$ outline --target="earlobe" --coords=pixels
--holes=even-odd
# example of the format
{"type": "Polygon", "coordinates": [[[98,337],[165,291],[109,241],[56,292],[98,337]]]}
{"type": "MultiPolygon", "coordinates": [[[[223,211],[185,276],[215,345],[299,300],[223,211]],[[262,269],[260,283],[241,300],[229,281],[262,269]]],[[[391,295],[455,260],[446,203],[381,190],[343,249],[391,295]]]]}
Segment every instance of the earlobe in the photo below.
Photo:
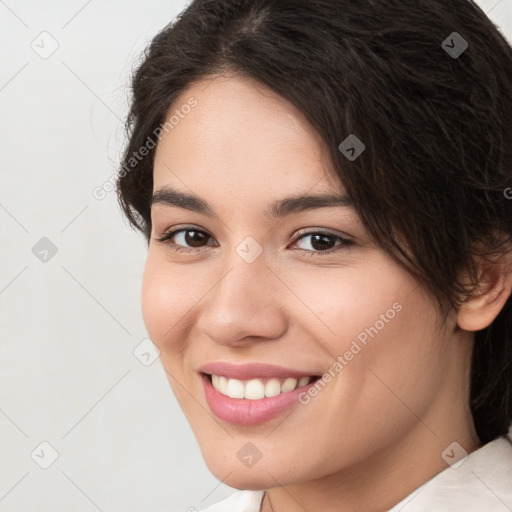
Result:
{"type": "Polygon", "coordinates": [[[500,260],[492,262],[486,261],[481,264],[481,269],[479,285],[475,289],[473,293],[463,302],[458,312],[457,319],[457,324],[461,329],[469,331],[475,331],[483,329],[490,325],[504,306],[506,302],[511,295],[512,287],[512,276],[511,253],[507,253],[506,257],[501,256],[500,260]]]}

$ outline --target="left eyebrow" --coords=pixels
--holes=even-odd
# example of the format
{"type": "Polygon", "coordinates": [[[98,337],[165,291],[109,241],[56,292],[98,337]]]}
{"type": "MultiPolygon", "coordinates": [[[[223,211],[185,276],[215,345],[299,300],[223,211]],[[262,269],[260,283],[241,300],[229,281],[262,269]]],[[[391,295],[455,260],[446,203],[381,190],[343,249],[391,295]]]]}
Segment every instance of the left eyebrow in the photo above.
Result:
{"type": "Polygon", "coordinates": [[[346,195],[326,194],[318,195],[301,195],[288,197],[274,202],[263,212],[265,216],[275,218],[284,217],[293,213],[297,213],[313,209],[328,207],[343,207],[354,208],[353,202],[346,195]]]}
{"type": "MultiPolygon", "coordinates": [[[[281,218],[291,214],[324,207],[343,207],[354,208],[353,202],[346,195],[326,194],[318,195],[301,195],[293,196],[278,200],[270,204],[263,213],[267,218],[281,218]]],[[[218,216],[210,204],[203,199],[195,195],[182,192],[167,186],[165,186],[156,190],[153,194],[151,200],[151,206],[158,204],[180,207],[192,211],[210,216],[218,219],[218,216]]]]}

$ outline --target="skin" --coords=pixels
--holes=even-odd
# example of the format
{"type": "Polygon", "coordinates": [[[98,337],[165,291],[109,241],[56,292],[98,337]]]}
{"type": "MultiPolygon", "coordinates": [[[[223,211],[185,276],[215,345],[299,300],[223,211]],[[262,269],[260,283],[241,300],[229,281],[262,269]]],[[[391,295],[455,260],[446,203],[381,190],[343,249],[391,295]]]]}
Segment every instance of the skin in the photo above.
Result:
{"type": "MultiPolygon", "coordinates": [[[[208,201],[219,219],[175,206],[156,204],[152,207],[152,232],[142,286],[142,311],[148,333],[161,352],[161,360],[176,397],[193,430],[208,468],[219,480],[237,489],[268,489],[262,511],[385,511],[393,506],[447,466],[440,454],[455,440],[469,453],[480,447],[469,408],[469,374],[474,330],[493,320],[511,291],[508,281],[501,296],[462,307],[439,329],[439,317],[433,301],[408,273],[374,243],[352,207],[335,206],[318,208],[273,220],[262,213],[271,202],[294,194],[343,193],[343,187],[329,167],[323,142],[296,108],[264,86],[250,79],[223,74],[195,83],[172,104],[169,115],[193,96],[199,104],[159,141],[154,161],[154,191],[166,185],[208,201]],[[320,376],[365,328],[372,326],[397,301],[403,307],[308,405],[298,404],[277,418],[257,426],[237,426],[221,421],[210,412],[197,368],[210,361],[257,362],[281,365],[320,376]],[[163,244],[155,239],[184,223],[207,234],[199,248],[190,244],[182,232],[163,244]],[[248,235],[254,238],[264,251],[253,263],[247,263],[235,250],[248,235]],[[338,250],[328,255],[299,229],[315,234],[320,229],[334,234],[329,240],[338,250]],[[249,441],[263,454],[251,469],[240,462],[236,453],[249,441]],[[354,242],[351,246],[341,245],[336,234],[354,242]],[[191,252],[176,252],[172,245],[191,248],[191,252]]],[[[489,280],[492,286],[505,286],[499,278],[489,280]]]]}

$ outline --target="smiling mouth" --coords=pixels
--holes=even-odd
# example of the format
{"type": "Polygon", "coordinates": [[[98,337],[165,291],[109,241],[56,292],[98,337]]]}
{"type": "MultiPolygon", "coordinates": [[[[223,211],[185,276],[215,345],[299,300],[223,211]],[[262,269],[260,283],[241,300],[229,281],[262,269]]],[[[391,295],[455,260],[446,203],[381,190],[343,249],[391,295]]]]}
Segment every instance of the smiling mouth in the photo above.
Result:
{"type": "Polygon", "coordinates": [[[233,399],[260,400],[266,398],[270,398],[293,391],[299,388],[307,386],[321,378],[319,375],[309,376],[304,376],[299,378],[289,377],[255,378],[244,380],[236,379],[214,374],[202,373],[203,377],[207,379],[216,391],[223,395],[233,399]]]}

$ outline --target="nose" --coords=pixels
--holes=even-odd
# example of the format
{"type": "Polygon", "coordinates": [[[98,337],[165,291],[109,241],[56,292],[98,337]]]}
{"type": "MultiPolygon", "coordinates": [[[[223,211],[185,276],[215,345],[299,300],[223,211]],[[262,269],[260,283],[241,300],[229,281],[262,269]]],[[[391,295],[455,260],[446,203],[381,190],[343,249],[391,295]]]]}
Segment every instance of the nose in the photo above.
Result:
{"type": "Polygon", "coordinates": [[[197,319],[196,326],[200,333],[209,337],[219,344],[227,346],[245,346],[258,340],[280,338],[286,331],[288,327],[284,306],[280,299],[283,295],[283,286],[269,267],[262,254],[255,262],[248,263],[236,254],[229,261],[206,297],[197,319]]]}

